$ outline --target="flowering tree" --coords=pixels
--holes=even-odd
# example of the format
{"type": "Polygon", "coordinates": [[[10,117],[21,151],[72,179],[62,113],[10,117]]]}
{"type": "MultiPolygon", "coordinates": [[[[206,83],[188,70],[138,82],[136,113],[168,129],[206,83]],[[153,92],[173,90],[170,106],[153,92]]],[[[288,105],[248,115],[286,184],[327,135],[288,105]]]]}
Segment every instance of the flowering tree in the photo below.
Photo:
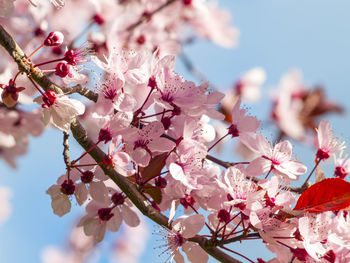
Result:
{"type": "MultiPolygon", "coordinates": [[[[258,238],[277,256],[269,262],[350,262],[350,238],[347,230],[350,225],[350,214],[346,211],[350,204],[350,185],[344,179],[349,172],[349,160],[343,154],[346,145],[335,137],[329,122],[318,117],[330,112],[342,112],[341,108],[326,99],[322,88],[307,88],[303,83],[299,72],[293,71],[282,77],[271,113],[271,118],[278,129],[276,142],[270,143],[259,130],[260,121],[241,106],[242,100],[255,100],[259,95],[259,89],[265,80],[265,72],[260,68],[255,68],[243,75],[226,95],[207,82],[197,84],[186,80],[174,70],[176,57],[183,59],[189,71],[199,78],[204,79],[182,52],[182,47],[197,37],[204,38],[224,47],[233,47],[237,44],[238,31],[230,25],[229,14],[218,8],[216,4],[202,0],[183,0],[121,1],[99,0],[42,1],[38,3],[22,0],[0,0],[1,88],[0,156],[14,168],[16,157],[24,153],[28,143],[28,136],[40,136],[46,127],[52,126],[63,132],[63,159],[67,169],[47,191],[51,199],[53,213],[60,217],[70,212],[73,203],[84,207],[85,212],[72,232],[71,246],[66,255],[52,254],[47,262],[85,262],[98,243],[104,239],[106,231],[117,232],[123,223],[133,228],[143,223],[142,216],[148,217],[161,227],[164,249],[171,261],[184,262],[183,251],[190,262],[206,262],[210,256],[222,262],[268,262],[259,257],[252,258],[232,249],[229,244],[258,238]],[[290,140],[315,146],[315,164],[309,168],[295,158],[290,140]],[[230,141],[236,141],[238,148],[236,156],[219,158],[213,154],[230,141]],[[320,164],[331,158],[335,157],[334,174],[326,180],[320,164]],[[71,157],[69,151],[70,133],[83,149],[79,157],[71,157]],[[315,185],[309,182],[315,176],[315,185]],[[33,51],[26,55],[23,50],[33,51]]],[[[1,198],[0,215],[4,219],[8,214],[8,190],[0,187],[1,198]]]]}

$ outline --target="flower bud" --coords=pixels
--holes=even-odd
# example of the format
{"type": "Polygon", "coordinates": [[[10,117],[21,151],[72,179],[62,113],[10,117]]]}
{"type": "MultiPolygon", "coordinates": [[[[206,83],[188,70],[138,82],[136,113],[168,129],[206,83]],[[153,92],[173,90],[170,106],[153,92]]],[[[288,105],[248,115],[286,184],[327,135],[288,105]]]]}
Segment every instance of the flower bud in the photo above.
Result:
{"type": "Polygon", "coordinates": [[[100,25],[104,24],[105,20],[104,19],[101,15],[97,14],[95,14],[92,19],[95,21],[93,22],[95,22],[99,25],[100,25]]]}
{"type": "Polygon", "coordinates": [[[155,185],[160,188],[165,188],[167,184],[167,183],[166,179],[160,176],[158,176],[155,180],[155,185]]]}
{"type": "Polygon", "coordinates": [[[61,62],[57,64],[55,70],[55,75],[56,75],[62,78],[66,77],[68,75],[70,71],[70,65],[64,62],[61,62]]]}
{"type": "Polygon", "coordinates": [[[44,42],[44,45],[47,46],[59,46],[63,43],[64,37],[64,36],[61,32],[57,31],[53,32],[51,32],[47,37],[44,42]]]}
{"type": "Polygon", "coordinates": [[[4,89],[3,90],[1,96],[3,102],[6,106],[10,108],[16,105],[19,96],[19,92],[24,90],[26,88],[22,87],[17,87],[15,86],[15,82],[11,79],[10,78],[9,85],[7,85],[1,84],[0,87],[4,89]]]}

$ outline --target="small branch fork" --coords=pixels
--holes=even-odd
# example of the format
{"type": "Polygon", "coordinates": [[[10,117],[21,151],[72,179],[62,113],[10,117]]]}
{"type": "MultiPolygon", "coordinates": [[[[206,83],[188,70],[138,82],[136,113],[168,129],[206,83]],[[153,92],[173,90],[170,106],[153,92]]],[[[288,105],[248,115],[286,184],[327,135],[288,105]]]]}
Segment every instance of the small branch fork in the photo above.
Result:
{"type": "MultiPolygon", "coordinates": [[[[40,86],[46,91],[51,90],[58,94],[70,93],[70,88],[62,87],[59,86],[54,83],[37,68],[34,70],[31,66],[31,64],[26,63],[26,57],[24,53],[14,40],[0,24],[0,43],[7,51],[17,64],[20,71],[25,73],[29,76],[40,86]]],[[[172,228],[169,222],[169,218],[157,211],[138,190],[135,185],[113,169],[107,168],[105,164],[100,164],[105,174],[111,178],[141,212],[146,216],[158,224],[168,229],[172,228]]],[[[241,262],[233,258],[220,249],[215,246],[217,246],[213,240],[202,237],[190,241],[198,243],[206,252],[221,262],[230,263],[239,263],[241,262]]],[[[71,130],[74,137],[81,146],[87,151],[95,144],[88,136],[85,130],[78,120],[73,119],[71,123],[71,130]]],[[[94,147],[89,153],[94,160],[98,163],[102,163],[105,156],[105,153],[98,147],[94,147]]],[[[63,142],[64,148],[64,160],[66,164],[70,162],[68,154],[69,149],[68,140],[68,134],[64,134],[64,138],[63,142]]],[[[169,0],[169,4],[177,0],[169,0]]],[[[75,89],[79,90],[79,86],[75,89]]]]}

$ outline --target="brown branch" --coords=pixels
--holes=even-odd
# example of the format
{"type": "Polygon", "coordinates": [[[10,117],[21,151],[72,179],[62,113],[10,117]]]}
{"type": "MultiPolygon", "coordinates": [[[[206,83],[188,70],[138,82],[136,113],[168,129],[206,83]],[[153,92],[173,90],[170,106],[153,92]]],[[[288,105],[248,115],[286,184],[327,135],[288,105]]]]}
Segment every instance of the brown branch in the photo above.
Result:
{"type": "MultiPolygon", "coordinates": [[[[106,175],[110,177],[127,196],[140,211],[146,216],[158,224],[170,229],[171,229],[171,225],[168,223],[169,219],[154,208],[150,204],[138,190],[135,185],[113,169],[109,169],[104,165],[100,165],[106,175]]],[[[0,43],[8,52],[18,65],[20,71],[24,72],[29,76],[31,76],[33,80],[45,90],[52,90],[61,95],[68,88],[62,88],[55,84],[46,76],[41,73],[40,70],[34,72],[30,65],[25,62],[26,58],[23,52],[11,36],[6,31],[0,24],[0,43]]],[[[192,241],[197,243],[209,254],[221,262],[228,263],[241,263],[227,254],[214,246],[217,246],[212,241],[205,238],[201,238],[192,241]]],[[[73,119],[71,123],[71,130],[75,139],[85,150],[89,150],[95,144],[88,136],[85,130],[78,120],[73,119]]],[[[94,147],[89,153],[97,163],[102,163],[106,154],[98,147],[94,147]]]]}
{"type": "Polygon", "coordinates": [[[63,132],[63,147],[64,145],[63,155],[64,161],[66,165],[67,169],[70,169],[70,164],[71,166],[69,152],[70,147],[69,149],[69,143],[68,139],[69,137],[69,133],[65,132],[63,132]]]}
{"type": "Polygon", "coordinates": [[[82,87],[80,84],[78,84],[72,87],[69,87],[65,88],[65,94],[69,94],[78,93],[83,96],[94,102],[97,102],[98,98],[98,94],[87,88],[82,87]]]}
{"type": "Polygon", "coordinates": [[[46,90],[52,90],[58,94],[77,92],[91,100],[97,101],[97,94],[90,90],[85,89],[78,85],[72,88],[66,87],[61,87],[53,82],[45,75],[41,72],[39,68],[34,68],[31,63],[26,62],[26,56],[21,48],[17,44],[13,38],[8,34],[4,28],[0,24],[0,44],[7,50],[9,54],[14,60],[17,63],[19,71],[26,73],[29,76],[39,85],[46,90]]]}

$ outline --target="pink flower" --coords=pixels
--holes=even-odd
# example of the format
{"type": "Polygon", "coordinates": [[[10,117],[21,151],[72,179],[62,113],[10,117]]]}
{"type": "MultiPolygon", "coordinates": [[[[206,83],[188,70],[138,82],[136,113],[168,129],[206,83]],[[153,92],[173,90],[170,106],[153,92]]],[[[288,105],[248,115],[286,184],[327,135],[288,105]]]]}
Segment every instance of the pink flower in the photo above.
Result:
{"type": "Polygon", "coordinates": [[[204,263],[208,261],[208,256],[197,243],[190,242],[186,240],[195,236],[203,227],[205,223],[205,219],[203,215],[196,214],[188,217],[187,216],[183,216],[177,219],[173,222],[173,226],[172,230],[165,232],[159,232],[158,234],[162,236],[166,244],[162,245],[167,249],[163,253],[169,254],[168,260],[174,260],[178,263],[183,263],[184,259],[179,250],[180,246],[186,254],[190,262],[199,262],[204,263]]]}
{"type": "Polygon", "coordinates": [[[203,160],[207,153],[207,149],[205,145],[199,142],[192,139],[183,139],[179,144],[176,149],[177,149],[176,153],[171,153],[167,161],[167,165],[171,175],[174,179],[181,182],[182,184],[191,189],[199,189],[203,186],[197,182],[199,178],[204,175],[203,168],[203,160]]]}
{"type": "Polygon", "coordinates": [[[240,79],[236,86],[236,92],[241,96],[243,100],[246,100],[250,102],[254,102],[258,100],[260,97],[260,91],[261,87],[265,81],[266,79],[266,75],[265,71],[261,68],[259,67],[255,67],[246,72],[240,79]]]}
{"type": "Polygon", "coordinates": [[[55,184],[50,187],[50,188],[45,192],[51,196],[51,204],[54,214],[55,214],[61,217],[69,212],[70,212],[71,207],[71,203],[68,196],[67,195],[62,193],[61,191],[61,187],[59,185],[55,184]]]}
{"type": "Polygon", "coordinates": [[[350,160],[347,156],[343,158],[339,156],[339,157],[335,159],[335,166],[334,175],[337,177],[344,179],[346,176],[346,175],[350,173],[350,160]]]}
{"type": "Polygon", "coordinates": [[[236,137],[241,136],[246,133],[256,132],[260,124],[257,118],[252,116],[245,116],[246,110],[240,108],[241,100],[242,99],[238,99],[232,111],[232,123],[228,129],[228,135],[229,133],[232,137],[236,137]]]}
{"type": "Polygon", "coordinates": [[[70,128],[70,124],[73,119],[78,115],[84,114],[85,108],[84,104],[79,101],[74,99],[70,99],[68,96],[55,94],[52,90],[47,92],[43,95],[45,96],[37,97],[34,101],[42,105],[43,109],[43,119],[45,126],[51,121],[54,126],[59,129],[68,132],[70,128]]]}
{"type": "MultiPolygon", "coordinates": [[[[138,215],[131,209],[131,202],[125,198],[122,194],[118,192],[114,189],[110,188],[108,192],[112,195],[104,200],[99,200],[102,202],[97,202],[93,199],[86,207],[87,214],[79,221],[78,226],[84,226],[84,231],[87,236],[93,236],[96,241],[98,242],[102,241],[105,234],[106,229],[112,232],[117,232],[124,219],[125,223],[132,227],[138,226],[140,222],[138,215]]],[[[99,194],[102,196],[106,196],[107,192],[99,194]]],[[[96,189],[95,191],[97,195],[98,194],[96,189]]],[[[105,190],[107,191],[107,187],[105,190]]]]}
{"type": "Polygon", "coordinates": [[[317,142],[318,150],[316,154],[316,158],[320,160],[325,160],[329,158],[331,154],[336,154],[334,153],[340,152],[345,148],[344,143],[345,142],[340,142],[338,139],[333,137],[333,133],[332,130],[331,125],[328,120],[322,120],[319,125],[319,126],[317,130],[317,136],[318,140],[317,142]]]}
{"type": "Polygon", "coordinates": [[[175,143],[165,138],[160,137],[164,132],[163,126],[160,122],[154,121],[142,128],[143,129],[131,128],[123,133],[125,133],[124,137],[126,144],[126,151],[129,152],[135,163],[141,166],[147,166],[152,157],[156,155],[156,153],[167,152],[171,150],[175,147],[175,143]]]}
{"type": "Polygon", "coordinates": [[[231,200],[225,202],[226,205],[233,205],[240,204],[240,207],[244,206],[244,209],[247,203],[248,197],[257,190],[257,186],[254,182],[247,180],[245,175],[238,169],[234,167],[229,167],[225,172],[223,178],[223,182],[217,179],[218,186],[227,194],[229,195],[231,200]]]}
{"type": "Polygon", "coordinates": [[[246,170],[247,174],[250,176],[258,176],[271,171],[281,179],[287,183],[291,180],[295,181],[298,180],[299,176],[307,171],[307,168],[303,164],[292,159],[292,144],[288,141],[283,141],[279,143],[272,147],[270,145],[264,137],[260,134],[248,134],[243,136],[242,141],[250,148],[261,155],[257,158],[250,162],[246,170]]]}

